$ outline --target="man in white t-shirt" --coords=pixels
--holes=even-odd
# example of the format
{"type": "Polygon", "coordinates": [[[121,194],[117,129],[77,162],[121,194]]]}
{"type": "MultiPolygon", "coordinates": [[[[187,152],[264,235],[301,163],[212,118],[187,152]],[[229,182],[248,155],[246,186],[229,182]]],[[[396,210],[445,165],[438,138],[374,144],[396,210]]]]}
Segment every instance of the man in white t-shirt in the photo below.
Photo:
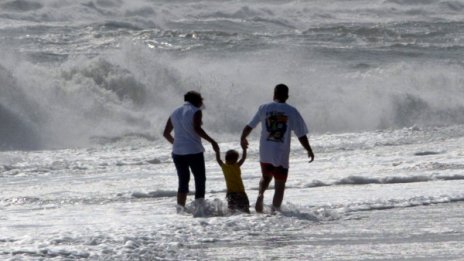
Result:
{"type": "Polygon", "coordinates": [[[259,192],[255,207],[256,211],[260,213],[263,211],[263,199],[264,193],[272,179],[275,178],[275,189],[272,206],[273,210],[279,210],[283,199],[288,172],[291,137],[292,130],[298,138],[301,144],[306,150],[311,163],[315,158],[307,137],[308,129],[303,119],[297,109],[287,104],[289,88],[283,84],[278,84],[274,90],[274,101],[260,106],[258,111],[248,125],[243,130],[241,137],[241,142],[243,146],[248,147],[247,137],[256,126],[261,122],[260,155],[260,161],[262,173],[262,177],[259,184],[259,192]]]}
{"type": "Polygon", "coordinates": [[[178,181],[177,204],[185,208],[186,199],[189,191],[190,169],[195,179],[195,199],[204,199],[205,193],[205,183],[206,179],[205,170],[205,162],[203,154],[204,150],[201,140],[201,137],[212,144],[214,151],[219,152],[219,147],[216,141],[209,136],[202,128],[202,115],[203,99],[200,93],[193,91],[189,91],[184,96],[184,105],[176,109],[169,118],[166,124],[163,135],[173,145],[172,156],[177,171],[178,181]],[[174,129],[174,137],[170,134],[174,129]]]}

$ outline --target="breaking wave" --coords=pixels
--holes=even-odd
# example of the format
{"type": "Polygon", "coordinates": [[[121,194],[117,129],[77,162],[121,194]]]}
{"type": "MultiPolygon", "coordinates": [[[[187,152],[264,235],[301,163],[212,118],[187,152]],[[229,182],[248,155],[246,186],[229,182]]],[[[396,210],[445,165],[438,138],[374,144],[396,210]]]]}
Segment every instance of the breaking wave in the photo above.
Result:
{"type": "Polygon", "coordinates": [[[234,58],[221,62],[209,59],[210,65],[195,69],[191,66],[205,62],[201,57],[180,58],[147,50],[140,46],[130,46],[123,51],[88,60],[84,59],[71,62],[57,70],[41,68],[25,63],[13,70],[8,70],[0,76],[0,81],[12,86],[15,92],[2,90],[1,118],[4,123],[0,128],[1,132],[11,134],[2,136],[0,142],[2,149],[23,149],[41,147],[58,147],[88,144],[94,141],[93,137],[123,137],[136,133],[151,140],[159,138],[162,127],[171,110],[182,103],[182,95],[189,89],[199,89],[206,97],[205,126],[214,133],[233,134],[239,133],[259,104],[268,101],[274,84],[286,79],[294,95],[289,102],[299,108],[314,132],[345,132],[418,126],[444,126],[464,123],[464,107],[460,87],[464,79],[461,65],[445,66],[447,73],[443,66],[406,64],[380,70],[372,69],[362,73],[342,70],[334,75],[325,72],[324,65],[311,74],[298,78],[292,72],[289,76],[277,66],[273,68],[264,64],[269,57],[263,57],[262,62],[248,60],[241,63],[234,58]],[[268,71],[274,74],[264,82],[257,83],[268,71]],[[7,107],[7,100],[16,100],[15,104],[7,107]],[[434,88],[438,83],[442,88],[434,88]]]}
{"type": "Polygon", "coordinates": [[[435,204],[444,204],[458,202],[464,202],[464,196],[455,196],[441,195],[443,196],[431,197],[424,197],[424,196],[407,199],[399,200],[394,200],[371,202],[357,203],[353,203],[343,207],[347,212],[371,211],[374,210],[381,210],[397,208],[403,208],[412,207],[425,206],[435,204]]]}
{"type": "Polygon", "coordinates": [[[429,176],[425,175],[409,176],[397,176],[377,178],[373,178],[361,176],[351,176],[332,182],[323,182],[318,180],[314,180],[309,183],[303,186],[307,188],[318,187],[330,186],[341,185],[356,185],[379,184],[390,184],[411,183],[424,182],[439,181],[460,180],[464,180],[464,175],[454,174],[456,175],[435,175],[429,176]]]}
{"type": "Polygon", "coordinates": [[[54,3],[29,0],[2,1],[0,13],[3,52],[0,66],[0,128],[0,150],[21,149],[56,148],[88,145],[97,142],[94,137],[124,137],[134,133],[154,140],[159,138],[163,124],[172,110],[182,102],[182,94],[192,89],[201,91],[206,99],[205,126],[218,136],[236,135],[249,120],[259,104],[272,100],[272,87],[281,82],[287,83],[291,89],[289,102],[299,108],[313,132],[349,132],[417,126],[446,126],[464,123],[464,98],[460,95],[464,78],[462,60],[462,23],[459,10],[463,6],[453,1],[379,1],[365,8],[340,2],[336,4],[288,1],[283,3],[210,2],[202,9],[195,0],[183,4],[164,2],[155,7],[151,1],[78,1],[54,3]],[[388,14],[391,8],[406,14],[413,11],[428,13],[430,18],[448,8],[446,20],[424,19],[419,21],[409,14],[400,21],[388,14]]]}

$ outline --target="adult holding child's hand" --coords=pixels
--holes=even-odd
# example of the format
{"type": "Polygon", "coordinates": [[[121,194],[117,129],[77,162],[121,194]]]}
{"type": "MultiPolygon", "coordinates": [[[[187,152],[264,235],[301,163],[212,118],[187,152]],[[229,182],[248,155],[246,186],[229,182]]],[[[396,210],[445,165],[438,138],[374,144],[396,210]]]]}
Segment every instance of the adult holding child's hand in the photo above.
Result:
{"type": "Polygon", "coordinates": [[[264,194],[273,178],[275,181],[275,189],[272,206],[273,210],[279,210],[283,199],[287,177],[288,175],[291,134],[292,130],[298,138],[300,143],[307,152],[311,163],[314,159],[314,154],[307,138],[308,129],[304,120],[296,108],[286,103],[289,96],[289,88],[283,84],[278,84],[274,89],[274,101],[261,105],[253,118],[247,126],[243,129],[241,137],[241,145],[247,148],[248,144],[247,137],[258,124],[261,124],[260,153],[260,160],[262,175],[259,185],[259,192],[255,207],[257,212],[263,212],[263,202],[264,194]]]}
{"type": "Polygon", "coordinates": [[[201,142],[201,137],[211,143],[212,147],[215,152],[219,152],[219,147],[216,141],[207,134],[202,127],[202,117],[203,99],[200,93],[193,91],[189,91],[184,96],[185,103],[174,111],[171,115],[166,124],[163,135],[173,145],[172,156],[177,171],[178,181],[177,204],[185,208],[187,195],[189,191],[190,169],[193,174],[195,182],[195,199],[204,199],[205,195],[205,181],[206,183],[204,152],[204,148],[201,142]],[[174,130],[174,136],[170,133],[174,130]]]}

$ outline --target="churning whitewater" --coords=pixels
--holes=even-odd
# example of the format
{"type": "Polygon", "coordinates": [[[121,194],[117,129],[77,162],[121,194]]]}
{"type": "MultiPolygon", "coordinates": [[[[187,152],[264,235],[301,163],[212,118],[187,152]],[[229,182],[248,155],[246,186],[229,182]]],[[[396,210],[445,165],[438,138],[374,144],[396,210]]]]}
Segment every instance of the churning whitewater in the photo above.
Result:
{"type": "Polygon", "coordinates": [[[0,259],[9,260],[460,260],[464,254],[464,162],[464,62],[463,0],[248,1],[86,0],[3,0],[0,6],[0,259]],[[250,137],[249,155],[242,169],[242,178],[251,203],[252,214],[232,214],[227,208],[225,180],[211,150],[206,144],[206,207],[199,217],[193,217],[193,195],[189,195],[186,211],[178,213],[176,206],[177,178],[169,143],[162,138],[162,131],[169,114],[183,102],[183,95],[190,90],[200,91],[204,97],[203,127],[218,141],[222,151],[240,148],[240,133],[260,104],[271,101],[273,86],[283,82],[291,88],[288,103],[298,108],[309,127],[311,144],[316,155],[315,162],[308,164],[305,152],[294,139],[292,148],[289,175],[281,213],[270,213],[273,187],[264,195],[265,214],[257,214],[254,210],[260,176],[257,130],[250,137]]]}

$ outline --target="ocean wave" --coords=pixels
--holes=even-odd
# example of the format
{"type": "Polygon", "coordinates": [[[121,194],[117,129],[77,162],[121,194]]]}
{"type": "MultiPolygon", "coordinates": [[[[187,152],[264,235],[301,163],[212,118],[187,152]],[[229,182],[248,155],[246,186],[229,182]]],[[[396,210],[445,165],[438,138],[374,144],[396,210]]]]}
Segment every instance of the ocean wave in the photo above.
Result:
{"type": "Polygon", "coordinates": [[[452,11],[459,12],[460,12],[464,10],[464,4],[462,2],[456,1],[440,1],[440,5],[452,11]]]}
{"type": "Polygon", "coordinates": [[[426,5],[435,3],[437,1],[431,0],[388,0],[385,2],[389,3],[393,3],[401,5],[426,5]]]}
{"type": "Polygon", "coordinates": [[[372,47],[377,48],[384,52],[386,48],[409,48],[411,52],[423,49],[429,51],[439,51],[448,48],[458,48],[463,46],[455,39],[460,39],[462,30],[462,21],[449,21],[445,22],[441,21],[401,21],[403,22],[379,23],[356,23],[324,24],[304,30],[302,34],[307,41],[321,44],[326,42],[325,46],[344,47],[349,43],[350,47],[366,48],[371,51],[373,51],[372,47]]]}
{"type": "Polygon", "coordinates": [[[52,198],[32,197],[26,196],[22,197],[20,196],[18,197],[4,198],[0,198],[0,206],[4,207],[19,206],[27,206],[33,209],[36,208],[45,208],[50,209],[59,208],[63,206],[70,205],[80,204],[87,205],[92,205],[107,204],[117,202],[128,202],[130,199],[124,196],[108,196],[107,198],[99,197],[101,198],[83,197],[68,197],[64,198],[60,197],[56,198],[52,198]]]}
{"type": "Polygon", "coordinates": [[[37,127],[32,120],[40,118],[38,111],[34,111],[35,102],[29,100],[27,94],[20,89],[17,82],[12,73],[0,64],[0,84],[2,87],[0,90],[0,150],[13,150],[38,149],[40,145],[40,137],[37,131],[37,127]]]}
{"type": "Polygon", "coordinates": [[[44,6],[40,3],[35,1],[21,0],[15,0],[11,1],[7,1],[1,4],[0,3],[1,8],[5,9],[6,10],[24,12],[36,10],[40,9],[44,6]]]}
{"type": "Polygon", "coordinates": [[[442,154],[445,152],[431,151],[419,151],[413,154],[416,156],[424,156],[435,155],[442,154]]]}
{"type": "Polygon", "coordinates": [[[459,202],[464,202],[464,196],[455,196],[443,195],[441,196],[425,197],[423,196],[415,197],[408,199],[394,199],[386,201],[384,199],[383,201],[367,202],[349,204],[341,207],[348,213],[351,212],[381,210],[400,208],[416,207],[421,206],[426,206],[434,204],[443,204],[459,202]]]}
{"type": "Polygon", "coordinates": [[[176,197],[177,195],[177,191],[163,190],[156,190],[158,191],[146,192],[133,192],[131,195],[131,197],[136,198],[157,198],[172,197],[176,197]]]}
{"type": "Polygon", "coordinates": [[[464,122],[464,105],[450,105],[454,108],[444,107],[440,107],[434,106],[433,102],[414,94],[404,93],[394,98],[394,115],[393,117],[396,125],[401,126],[411,126],[415,124],[433,121],[434,124],[441,125],[451,121],[458,122],[464,122]]]}
{"type": "MultiPolygon", "coordinates": [[[[17,164],[12,164],[0,166],[0,177],[5,176],[18,176],[27,177],[44,176],[48,175],[52,172],[57,171],[56,173],[60,173],[62,171],[76,171],[81,172],[90,169],[94,167],[84,162],[70,162],[66,160],[58,160],[54,161],[48,162],[43,162],[35,164],[34,163],[25,165],[21,162],[17,164]]],[[[138,163],[127,163],[127,165],[135,165],[138,163]]]]}
{"type": "Polygon", "coordinates": [[[145,102],[147,88],[135,78],[128,70],[123,68],[104,59],[98,59],[88,67],[84,67],[68,71],[63,71],[62,75],[65,79],[70,80],[74,78],[82,78],[83,81],[86,77],[87,78],[93,81],[98,86],[104,89],[115,93],[120,100],[128,99],[138,106],[145,102]]]}
{"type": "Polygon", "coordinates": [[[90,257],[90,252],[83,251],[69,250],[65,248],[59,247],[43,247],[37,250],[23,249],[17,249],[11,250],[7,253],[3,253],[6,255],[29,257],[36,259],[37,258],[44,258],[48,259],[50,258],[54,259],[58,258],[69,259],[86,259],[90,257]]]}
{"type": "Polygon", "coordinates": [[[174,198],[178,195],[176,190],[154,190],[156,191],[144,192],[139,191],[119,193],[102,195],[90,194],[79,196],[72,195],[61,197],[63,196],[58,196],[54,197],[50,196],[39,197],[21,196],[0,198],[0,207],[23,206],[29,206],[33,208],[57,208],[68,205],[101,205],[115,203],[125,203],[140,199],[145,199],[150,198],[154,199],[169,198],[174,198]]]}
{"type": "MultiPolygon", "coordinates": [[[[462,65],[452,64],[447,59],[459,60],[457,52],[442,47],[459,45],[463,22],[427,20],[416,22],[405,19],[399,21],[380,23],[376,21],[350,23],[345,20],[319,23],[313,22],[300,24],[285,15],[298,7],[306,7],[305,2],[294,5],[252,4],[234,3],[219,12],[203,2],[178,6],[181,10],[170,10],[170,3],[164,3],[160,11],[156,9],[156,16],[160,21],[158,26],[149,26],[141,22],[150,19],[126,18],[126,12],[153,4],[146,1],[132,5],[123,0],[112,3],[101,1],[78,1],[56,4],[44,3],[39,12],[30,11],[30,16],[52,20],[54,15],[68,16],[66,10],[79,6],[78,16],[86,22],[73,22],[71,17],[64,23],[35,23],[28,21],[26,26],[20,24],[5,31],[9,42],[15,49],[37,54],[56,54],[63,58],[56,60],[29,61],[31,56],[15,56],[16,66],[11,66],[2,59],[2,66],[10,71],[10,80],[0,79],[1,84],[9,85],[11,79],[20,83],[7,88],[18,90],[18,95],[0,90],[0,117],[9,119],[15,131],[25,130],[40,137],[25,144],[39,143],[45,148],[81,146],[118,139],[128,133],[141,133],[160,139],[160,122],[164,122],[174,107],[182,103],[182,95],[190,89],[201,90],[207,99],[205,117],[211,117],[205,122],[215,133],[228,135],[240,132],[250,117],[249,113],[272,86],[286,78],[293,94],[290,101],[311,124],[313,133],[330,132],[352,132],[415,126],[446,126],[464,123],[464,106],[460,95],[463,71],[462,65]],[[404,60],[404,55],[430,56],[430,62],[404,60]],[[431,52],[419,48],[428,45],[438,50],[431,52]],[[104,12],[88,20],[96,9],[104,12]],[[106,12],[113,13],[115,17],[105,17],[106,12]],[[249,29],[242,20],[255,26],[249,29]],[[195,26],[187,25],[191,20],[197,22],[195,26]],[[394,44],[407,44],[397,49],[394,44]],[[239,105],[228,101],[239,100],[239,105]],[[110,137],[101,139],[91,137],[110,137]]],[[[18,139],[5,139],[6,148],[23,147],[18,139]]]]}
{"type": "Polygon", "coordinates": [[[233,10],[229,12],[219,11],[212,12],[207,14],[205,14],[201,17],[209,18],[211,17],[218,18],[237,18],[242,19],[250,17],[254,17],[262,15],[262,12],[259,11],[252,8],[248,6],[243,6],[237,10],[233,10]]]}
{"type": "Polygon", "coordinates": [[[410,176],[394,176],[378,178],[374,178],[362,176],[351,176],[332,182],[323,182],[318,180],[314,180],[309,183],[305,184],[303,187],[309,188],[330,186],[345,185],[357,185],[380,184],[390,184],[413,183],[426,182],[437,181],[460,180],[464,180],[464,175],[455,174],[457,175],[436,175],[428,176],[424,175],[410,176]]]}
{"type": "Polygon", "coordinates": [[[120,202],[121,203],[133,201],[135,199],[158,198],[169,198],[176,197],[178,191],[162,190],[155,190],[157,191],[145,192],[141,192],[119,193],[111,195],[99,196],[78,196],[56,197],[57,198],[49,197],[34,197],[24,196],[0,198],[0,206],[4,207],[19,206],[25,206],[49,208],[58,208],[67,205],[93,205],[108,204],[120,202]]]}
{"type": "MultiPolygon", "coordinates": [[[[377,200],[353,203],[319,206],[305,206],[292,204],[287,202],[282,205],[282,211],[275,213],[279,216],[315,222],[321,222],[332,221],[342,219],[350,219],[352,214],[359,212],[363,212],[383,210],[398,209],[442,204],[457,203],[464,202],[464,196],[456,195],[457,196],[443,195],[438,196],[432,196],[428,197],[424,196],[420,196],[404,199],[377,200]]],[[[265,210],[269,213],[271,213],[270,206],[265,206],[265,210]]]]}
{"type": "Polygon", "coordinates": [[[6,207],[14,205],[24,205],[35,204],[39,204],[43,203],[43,200],[37,197],[16,197],[12,198],[0,199],[0,201],[4,207],[6,207]]]}
{"type": "Polygon", "coordinates": [[[403,199],[376,200],[361,202],[331,205],[311,206],[304,206],[286,202],[282,206],[282,210],[274,213],[271,210],[271,206],[265,205],[265,213],[277,215],[277,216],[309,221],[314,222],[324,222],[342,219],[349,219],[352,214],[359,212],[384,210],[426,206],[438,204],[444,204],[464,202],[464,196],[460,195],[450,196],[452,195],[442,195],[438,196],[420,196],[403,199]]]}
{"type": "Polygon", "coordinates": [[[107,21],[100,25],[99,26],[101,31],[113,30],[117,30],[122,29],[138,31],[144,29],[138,25],[133,23],[121,21],[107,21]]]}
{"type": "Polygon", "coordinates": [[[395,177],[375,178],[371,178],[359,176],[349,176],[351,177],[344,178],[340,180],[333,183],[335,185],[355,185],[378,184],[389,184],[406,183],[410,183],[430,181],[434,179],[431,178],[426,176],[422,176],[400,177],[401,176],[395,177]]]}
{"type": "MultiPolygon", "coordinates": [[[[332,221],[340,219],[343,217],[344,213],[338,209],[334,208],[330,206],[320,206],[316,207],[312,206],[301,206],[290,203],[285,203],[282,207],[280,211],[273,213],[275,215],[283,217],[314,222],[332,221]]],[[[272,213],[273,212],[269,210],[270,206],[265,206],[266,209],[272,213]]]]}
{"type": "Polygon", "coordinates": [[[302,32],[303,35],[311,36],[317,39],[318,35],[322,35],[333,36],[334,38],[345,39],[345,41],[348,39],[352,39],[353,36],[357,36],[368,37],[372,39],[380,38],[385,39],[385,37],[391,37],[395,38],[400,36],[399,32],[398,32],[392,28],[387,27],[389,26],[374,24],[341,24],[337,25],[327,25],[319,27],[310,28],[302,32]]]}
{"type": "Polygon", "coordinates": [[[158,139],[154,136],[152,134],[146,133],[128,133],[118,136],[111,137],[107,136],[93,136],[89,138],[94,142],[98,144],[104,145],[107,144],[136,142],[137,140],[144,141],[148,141],[152,142],[158,139]]]}
{"type": "Polygon", "coordinates": [[[5,108],[0,104],[0,151],[5,150],[27,150],[38,149],[40,146],[40,140],[38,136],[34,131],[33,125],[27,122],[25,122],[21,115],[16,114],[5,108]]]}

